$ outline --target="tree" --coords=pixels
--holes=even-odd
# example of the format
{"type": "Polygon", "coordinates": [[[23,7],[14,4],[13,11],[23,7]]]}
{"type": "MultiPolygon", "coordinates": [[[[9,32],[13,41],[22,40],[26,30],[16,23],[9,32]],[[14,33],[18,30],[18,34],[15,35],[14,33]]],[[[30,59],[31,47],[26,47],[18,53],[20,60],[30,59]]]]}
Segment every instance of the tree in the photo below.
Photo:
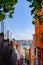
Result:
{"type": "MultiPolygon", "coordinates": [[[[35,19],[38,18],[40,23],[43,23],[43,13],[41,15],[39,15],[37,13],[39,13],[40,12],[43,5],[43,0],[27,0],[28,2],[30,2],[31,5],[28,6],[33,9],[31,10],[31,15],[33,15],[34,14],[33,18],[35,18],[35,19]],[[36,12],[34,13],[34,12],[36,12]]],[[[34,24],[34,21],[32,23],[34,24]]]]}
{"type": "Polygon", "coordinates": [[[17,0],[0,0],[0,21],[3,21],[5,19],[7,12],[8,14],[8,15],[11,19],[13,16],[12,15],[14,12],[15,7],[14,6],[17,2],[17,0]]]}
{"type": "Polygon", "coordinates": [[[26,49],[28,48],[24,47],[25,50],[28,50],[26,49]]]}

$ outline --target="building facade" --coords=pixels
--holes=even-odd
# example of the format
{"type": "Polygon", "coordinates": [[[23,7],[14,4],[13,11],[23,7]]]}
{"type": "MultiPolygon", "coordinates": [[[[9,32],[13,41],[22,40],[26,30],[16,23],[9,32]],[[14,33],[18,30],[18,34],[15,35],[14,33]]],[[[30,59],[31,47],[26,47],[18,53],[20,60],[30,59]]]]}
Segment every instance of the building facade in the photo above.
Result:
{"type": "Polygon", "coordinates": [[[29,54],[29,63],[30,65],[34,65],[34,49],[33,44],[30,45],[29,54]]]}
{"type": "MultiPolygon", "coordinates": [[[[34,21],[35,25],[34,23],[35,27],[35,32],[33,36],[35,37],[33,39],[34,43],[33,41],[34,44],[34,48],[35,46],[34,51],[34,65],[43,65],[43,22],[41,25],[39,19],[37,17],[34,21]]],[[[41,11],[37,13],[34,14],[41,15],[43,14],[43,6],[41,10],[41,11]]]]}

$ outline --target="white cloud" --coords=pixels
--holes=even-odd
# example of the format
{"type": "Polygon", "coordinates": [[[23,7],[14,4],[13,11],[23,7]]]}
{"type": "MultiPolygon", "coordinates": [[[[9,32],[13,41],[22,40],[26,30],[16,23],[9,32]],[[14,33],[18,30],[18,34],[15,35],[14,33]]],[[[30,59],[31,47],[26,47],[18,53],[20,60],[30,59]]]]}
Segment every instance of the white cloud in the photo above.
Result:
{"type": "Polygon", "coordinates": [[[23,31],[22,30],[20,31],[21,30],[16,31],[12,37],[16,39],[28,39],[26,40],[31,39],[33,39],[32,34],[33,31],[28,29],[27,29],[23,31]]]}
{"type": "Polygon", "coordinates": [[[30,29],[26,29],[26,32],[31,32],[31,30],[30,29]]]}
{"type": "Polygon", "coordinates": [[[24,34],[22,33],[20,33],[21,38],[24,34]]]}

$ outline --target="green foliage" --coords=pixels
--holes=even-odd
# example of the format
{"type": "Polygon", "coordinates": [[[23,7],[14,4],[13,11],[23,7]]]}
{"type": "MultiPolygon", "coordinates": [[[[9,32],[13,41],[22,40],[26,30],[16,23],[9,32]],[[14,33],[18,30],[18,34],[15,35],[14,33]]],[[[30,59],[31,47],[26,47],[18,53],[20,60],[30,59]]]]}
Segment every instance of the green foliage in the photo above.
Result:
{"type": "Polygon", "coordinates": [[[34,7],[31,11],[31,15],[33,15],[33,13],[35,10],[35,9],[34,7]]]}
{"type": "Polygon", "coordinates": [[[26,49],[28,48],[24,47],[25,50],[28,50],[26,49]]]}
{"type": "Polygon", "coordinates": [[[38,17],[38,18],[40,22],[41,25],[43,22],[43,17],[41,16],[38,17]]]}
{"type": "Polygon", "coordinates": [[[12,18],[13,16],[12,15],[14,12],[15,7],[14,6],[17,2],[17,0],[0,0],[0,21],[3,21],[5,18],[7,13],[9,13],[9,17],[12,18]]]}
{"type": "Polygon", "coordinates": [[[35,24],[33,20],[32,22],[33,26],[35,24]]]}
{"type": "MultiPolygon", "coordinates": [[[[40,11],[41,8],[43,4],[43,0],[26,0],[32,4],[28,6],[31,8],[32,8],[31,13],[32,16],[34,14],[33,18],[38,18],[40,22],[41,25],[43,23],[43,19],[42,16],[38,16],[33,13],[36,11],[40,11]]],[[[34,24],[34,20],[32,23],[34,24]]]]}
{"type": "Polygon", "coordinates": [[[35,18],[35,19],[39,17],[36,15],[32,17],[35,18]]]}
{"type": "Polygon", "coordinates": [[[5,14],[4,13],[0,13],[0,21],[3,21],[4,17],[5,19],[5,14]]]}
{"type": "Polygon", "coordinates": [[[30,2],[33,0],[26,0],[30,2]]]}
{"type": "MultiPolygon", "coordinates": [[[[32,4],[28,6],[32,8],[34,8],[32,9],[39,10],[41,8],[42,4],[42,0],[26,0],[32,4]]],[[[33,11],[33,13],[34,13],[34,12],[33,11]]]]}

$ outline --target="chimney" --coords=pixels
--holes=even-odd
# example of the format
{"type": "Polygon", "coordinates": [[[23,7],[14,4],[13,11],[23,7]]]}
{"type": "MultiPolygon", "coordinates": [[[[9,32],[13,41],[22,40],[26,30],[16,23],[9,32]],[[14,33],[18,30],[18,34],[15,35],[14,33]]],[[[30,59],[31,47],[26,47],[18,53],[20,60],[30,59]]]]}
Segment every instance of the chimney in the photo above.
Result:
{"type": "Polygon", "coordinates": [[[9,39],[9,31],[7,31],[7,39],[9,39]]]}
{"type": "Polygon", "coordinates": [[[12,32],[10,35],[10,39],[12,40],[12,32]]]}

